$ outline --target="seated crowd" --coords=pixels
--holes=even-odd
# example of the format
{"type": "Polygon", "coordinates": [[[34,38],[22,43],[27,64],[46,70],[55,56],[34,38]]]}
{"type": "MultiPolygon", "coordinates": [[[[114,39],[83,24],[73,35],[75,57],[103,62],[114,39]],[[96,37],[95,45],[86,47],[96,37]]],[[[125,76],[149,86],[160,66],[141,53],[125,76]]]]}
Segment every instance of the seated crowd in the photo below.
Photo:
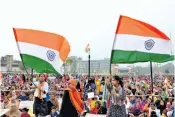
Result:
{"type": "MultiPolygon", "coordinates": [[[[128,115],[131,117],[174,117],[174,93],[175,89],[174,76],[161,76],[162,82],[154,82],[153,87],[153,89],[150,81],[150,76],[143,76],[135,77],[123,76],[124,84],[127,97],[125,103],[128,115]],[[152,89],[154,90],[152,94],[152,89]]],[[[20,115],[22,117],[29,117],[33,114],[26,108],[19,109],[19,102],[28,100],[29,101],[33,101],[34,97],[33,92],[29,87],[33,84],[30,80],[23,75],[15,74],[3,74],[3,83],[4,87],[0,97],[2,103],[4,108],[9,108],[10,110],[6,115],[6,117],[14,117],[11,115],[20,115]]],[[[82,99],[86,102],[85,105],[87,112],[93,114],[106,114],[110,103],[109,102],[108,92],[105,89],[105,77],[100,75],[96,76],[92,76],[88,79],[86,79],[86,76],[78,76],[77,79],[79,82],[77,86],[77,89],[80,93],[82,99]],[[89,98],[87,94],[94,91],[94,98],[89,98]]],[[[63,76],[62,78],[58,77],[51,79],[47,78],[47,82],[49,83],[49,94],[47,94],[48,111],[49,111],[51,117],[59,116],[59,111],[61,107],[62,98],[63,94],[63,91],[67,84],[66,83],[70,80],[69,76],[63,76]]],[[[37,75],[33,75],[37,79],[37,75]]]]}

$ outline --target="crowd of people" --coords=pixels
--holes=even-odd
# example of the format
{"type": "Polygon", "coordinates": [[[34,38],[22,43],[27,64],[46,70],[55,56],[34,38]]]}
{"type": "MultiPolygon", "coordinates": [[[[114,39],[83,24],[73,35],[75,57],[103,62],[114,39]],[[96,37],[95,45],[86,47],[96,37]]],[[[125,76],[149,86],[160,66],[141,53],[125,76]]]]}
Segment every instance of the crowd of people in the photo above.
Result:
{"type": "MultiPolygon", "coordinates": [[[[65,75],[61,77],[56,76],[52,75],[45,75],[44,77],[49,87],[48,93],[46,93],[46,97],[48,108],[48,112],[51,117],[59,116],[63,100],[64,91],[67,87],[69,83],[70,79],[76,79],[76,90],[78,91],[81,98],[84,103],[85,113],[97,114],[101,114],[108,115],[108,117],[115,117],[120,116],[124,117],[128,116],[133,117],[174,117],[174,103],[175,105],[174,96],[175,86],[174,79],[174,75],[154,75],[153,88],[151,84],[151,79],[149,75],[137,76],[132,77],[127,75],[123,76],[108,76],[96,75],[89,78],[86,76],[71,76],[65,75]],[[89,97],[89,93],[93,93],[93,97],[89,97]]],[[[1,88],[1,95],[0,99],[2,108],[10,108],[10,110],[6,116],[8,117],[12,117],[13,114],[17,115],[21,115],[21,117],[28,117],[32,116],[31,113],[28,113],[29,109],[27,108],[20,109],[16,108],[19,104],[20,101],[34,101],[34,91],[36,90],[31,87],[35,86],[35,82],[39,80],[39,75],[30,76],[22,74],[3,74],[1,88]]]]}

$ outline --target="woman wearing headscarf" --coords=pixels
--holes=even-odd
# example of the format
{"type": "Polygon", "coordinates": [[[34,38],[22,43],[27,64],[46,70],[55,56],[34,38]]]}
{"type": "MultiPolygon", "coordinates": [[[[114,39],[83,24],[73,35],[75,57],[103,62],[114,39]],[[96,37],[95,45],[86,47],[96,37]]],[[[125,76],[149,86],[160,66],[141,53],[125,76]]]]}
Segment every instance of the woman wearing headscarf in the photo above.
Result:
{"type": "Polygon", "coordinates": [[[84,97],[83,91],[84,93],[84,91],[81,81],[77,81],[77,83],[76,88],[80,95],[81,99],[85,98],[84,97]]]}
{"type": "Polygon", "coordinates": [[[118,76],[113,76],[112,81],[112,86],[108,80],[106,83],[107,88],[110,93],[110,108],[109,106],[107,117],[127,117],[125,105],[124,103],[125,103],[126,96],[125,91],[123,85],[123,83],[120,77],[118,76]]]}
{"type": "Polygon", "coordinates": [[[83,101],[82,101],[79,93],[76,88],[77,84],[77,81],[74,79],[70,79],[72,80],[69,80],[67,87],[64,92],[63,101],[62,99],[62,104],[59,117],[79,117],[80,114],[81,116],[84,112],[84,105],[83,101]]]}

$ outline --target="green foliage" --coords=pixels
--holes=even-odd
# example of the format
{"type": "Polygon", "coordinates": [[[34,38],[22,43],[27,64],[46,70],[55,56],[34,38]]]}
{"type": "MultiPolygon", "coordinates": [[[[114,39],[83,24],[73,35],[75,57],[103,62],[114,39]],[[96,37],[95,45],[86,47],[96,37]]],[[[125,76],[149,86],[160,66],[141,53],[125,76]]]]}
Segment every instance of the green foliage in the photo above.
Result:
{"type": "Polygon", "coordinates": [[[72,60],[72,59],[68,57],[66,60],[66,64],[67,64],[71,65],[73,61],[72,60]]]}

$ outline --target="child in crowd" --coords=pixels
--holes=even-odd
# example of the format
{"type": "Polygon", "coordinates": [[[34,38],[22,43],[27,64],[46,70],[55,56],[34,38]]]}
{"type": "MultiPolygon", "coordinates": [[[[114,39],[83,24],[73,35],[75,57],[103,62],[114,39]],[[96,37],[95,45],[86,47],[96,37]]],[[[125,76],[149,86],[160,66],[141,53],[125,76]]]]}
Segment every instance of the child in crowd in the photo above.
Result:
{"type": "Polygon", "coordinates": [[[53,105],[51,112],[50,117],[59,117],[59,115],[56,111],[56,107],[54,106],[53,105]]]}
{"type": "Polygon", "coordinates": [[[29,109],[25,108],[23,108],[22,111],[21,117],[30,117],[30,114],[28,114],[29,109]]]}
{"type": "Polygon", "coordinates": [[[106,114],[107,113],[107,109],[104,107],[100,105],[102,104],[98,101],[95,102],[95,107],[90,110],[90,113],[93,114],[106,114]]]}

